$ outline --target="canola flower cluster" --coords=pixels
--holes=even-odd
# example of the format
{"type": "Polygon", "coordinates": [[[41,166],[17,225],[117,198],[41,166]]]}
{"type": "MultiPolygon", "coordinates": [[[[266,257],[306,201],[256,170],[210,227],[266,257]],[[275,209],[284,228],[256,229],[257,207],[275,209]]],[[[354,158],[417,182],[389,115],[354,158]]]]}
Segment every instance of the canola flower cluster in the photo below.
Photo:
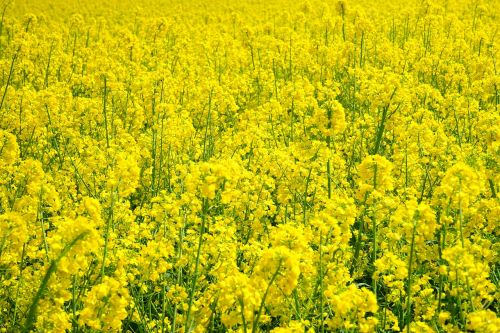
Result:
{"type": "Polygon", "coordinates": [[[499,332],[500,261],[499,228],[500,145],[499,2],[482,0],[357,0],[189,1],[3,0],[0,11],[0,332],[328,332],[499,332]]]}

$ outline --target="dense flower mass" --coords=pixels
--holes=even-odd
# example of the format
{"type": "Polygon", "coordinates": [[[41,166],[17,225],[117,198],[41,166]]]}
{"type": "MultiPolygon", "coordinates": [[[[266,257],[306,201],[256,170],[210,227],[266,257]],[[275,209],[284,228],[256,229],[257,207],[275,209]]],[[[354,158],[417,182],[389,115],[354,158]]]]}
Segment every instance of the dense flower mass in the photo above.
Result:
{"type": "Polygon", "coordinates": [[[0,332],[240,332],[245,333],[268,332],[500,332],[500,204],[500,92],[500,2],[483,0],[274,0],[270,1],[196,0],[63,0],[4,0],[0,4],[0,332]]]}

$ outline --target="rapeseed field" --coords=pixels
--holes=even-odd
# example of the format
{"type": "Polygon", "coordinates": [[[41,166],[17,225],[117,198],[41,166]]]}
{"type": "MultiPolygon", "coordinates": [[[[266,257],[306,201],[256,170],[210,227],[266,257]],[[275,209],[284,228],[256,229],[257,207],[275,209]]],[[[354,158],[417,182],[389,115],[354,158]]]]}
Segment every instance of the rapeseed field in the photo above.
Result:
{"type": "Polygon", "coordinates": [[[495,0],[184,0],[3,0],[0,4],[0,332],[178,332],[307,333],[318,332],[500,332],[500,224],[500,112],[500,2],[495,0]]]}

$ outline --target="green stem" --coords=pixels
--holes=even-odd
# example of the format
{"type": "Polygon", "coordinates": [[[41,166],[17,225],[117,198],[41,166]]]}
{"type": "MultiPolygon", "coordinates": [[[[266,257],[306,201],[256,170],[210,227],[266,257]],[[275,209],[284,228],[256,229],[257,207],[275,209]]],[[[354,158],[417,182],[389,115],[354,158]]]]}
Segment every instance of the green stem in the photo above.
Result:
{"type": "Polygon", "coordinates": [[[489,178],[491,179],[488,179],[488,181],[492,195],[492,198],[496,198],[497,197],[496,193],[495,186],[493,179],[489,178]]]}
{"type": "Polygon", "coordinates": [[[199,265],[200,261],[201,251],[203,240],[203,235],[205,231],[206,217],[207,210],[208,204],[208,199],[204,198],[203,201],[202,222],[200,226],[200,231],[197,251],[195,263],[195,267],[191,283],[191,287],[189,293],[188,303],[188,307],[186,315],[186,332],[190,332],[190,327],[191,325],[190,320],[191,312],[198,276],[199,265]]]}
{"type": "Polygon", "coordinates": [[[107,256],[110,229],[112,222],[113,218],[114,202],[114,190],[111,194],[111,203],[110,210],[106,223],[106,228],[104,238],[105,241],[103,253],[103,258],[102,262],[100,275],[99,278],[101,279],[104,277],[105,273],[105,264],[107,256]]]}
{"type": "Polygon", "coordinates": [[[7,81],[2,98],[0,102],[0,110],[1,110],[5,100],[7,94],[8,88],[10,84],[14,69],[14,65],[17,58],[18,57],[19,49],[18,49],[15,54],[14,54],[12,59],[8,77],[7,80],[7,81]]]}
{"type": "Polygon", "coordinates": [[[240,304],[241,310],[242,323],[243,325],[244,333],[247,333],[247,325],[244,313],[244,302],[242,298],[240,298],[238,299],[240,304]]]}
{"type": "Polygon", "coordinates": [[[391,102],[394,96],[397,89],[395,87],[392,93],[388,104],[383,108],[382,113],[382,118],[380,123],[377,129],[376,140],[373,152],[374,155],[378,153],[380,149],[385,128],[385,123],[387,119],[387,114],[391,104],[391,102]]]}
{"type": "Polygon", "coordinates": [[[107,104],[107,80],[106,76],[103,77],[104,83],[103,102],[103,112],[105,128],[106,140],[106,147],[108,148],[110,147],[109,140],[108,126],[107,119],[106,102],[107,104]]]}
{"type": "Polygon", "coordinates": [[[407,333],[410,333],[411,313],[411,296],[412,274],[412,266],[414,251],[414,247],[416,231],[416,223],[417,217],[415,217],[413,223],[412,237],[411,242],[409,258],[408,267],[408,275],[407,294],[406,319],[407,333]]]}
{"type": "Polygon", "coordinates": [[[323,274],[323,269],[322,262],[323,258],[322,243],[322,234],[320,231],[319,257],[320,256],[319,270],[320,286],[320,322],[321,320],[320,328],[320,332],[323,333],[324,331],[324,318],[323,314],[324,310],[324,295],[323,274]]]}
{"type": "Polygon", "coordinates": [[[278,266],[269,283],[266,289],[260,304],[259,309],[257,313],[257,315],[254,321],[253,322],[252,329],[252,333],[256,333],[258,325],[263,308],[265,304],[265,301],[271,286],[277,277],[279,273],[279,271],[281,267],[282,260],[280,259],[278,263],[278,266]]]}
{"type": "Polygon", "coordinates": [[[85,231],[80,234],[76,237],[68,244],[64,248],[56,259],[52,261],[43,279],[28,311],[26,318],[25,324],[22,331],[23,333],[27,333],[31,331],[33,327],[35,320],[37,308],[39,302],[42,297],[44,292],[47,288],[49,280],[52,274],[56,272],[57,266],[60,261],[70,250],[74,245],[85,237],[89,232],[85,231]]]}

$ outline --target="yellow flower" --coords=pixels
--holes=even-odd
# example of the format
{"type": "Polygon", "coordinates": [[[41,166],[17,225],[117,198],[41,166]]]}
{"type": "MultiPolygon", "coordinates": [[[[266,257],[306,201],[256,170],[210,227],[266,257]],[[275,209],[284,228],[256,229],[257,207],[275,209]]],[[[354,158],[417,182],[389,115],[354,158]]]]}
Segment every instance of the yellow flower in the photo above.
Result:
{"type": "Polygon", "coordinates": [[[388,190],[392,190],[393,186],[393,180],[391,172],[393,167],[391,162],[384,157],[379,155],[370,155],[365,158],[358,167],[358,172],[361,184],[367,186],[371,189],[375,189],[382,192],[388,190]]]}
{"type": "Polygon", "coordinates": [[[83,325],[87,327],[105,332],[113,332],[121,329],[122,321],[127,315],[127,308],[130,301],[130,297],[127,288],[114,278],[104,277],[103,282],[92,287],[92,288],[85,297],[83,301],[84,305],[79,317],[79,322],[83,325]]]}

